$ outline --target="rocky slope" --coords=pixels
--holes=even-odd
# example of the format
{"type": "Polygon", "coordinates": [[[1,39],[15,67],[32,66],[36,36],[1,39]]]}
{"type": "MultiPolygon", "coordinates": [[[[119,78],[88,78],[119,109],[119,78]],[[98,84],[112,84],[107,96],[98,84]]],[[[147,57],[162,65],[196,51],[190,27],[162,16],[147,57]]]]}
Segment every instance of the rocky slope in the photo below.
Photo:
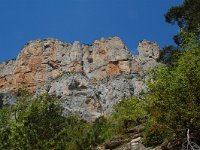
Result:
{"type": "Polygon", "coordinates": [[[144,40],[139,43],[138,49],[139,55],[133,56],[118,36],[112,38],[104,39],[104,38],[97,40],[91,45],[80,44],[80,42],[66,43],[53,39],[38,40],[27,43],[21,51],[16,60],[11,60],[0,64],[0,90],[2,102],[4,104],[14,102],[14,96],[8,93],[15,93],[20,88],[25,88],[38,95],[46,92],[59,98],[62,104],[65,109],[65,113],[73,112],[85,119],[91,120],[101,115],[108,115],[112,110],[114,105],[119,102],[124,98],[130,97],[133,95],[137,95],[143,90],[145,90],[144,80],[149,69],[154,67],[158,64],[156,61],[159,56],[159,46],[155,43],[144,40]]]}

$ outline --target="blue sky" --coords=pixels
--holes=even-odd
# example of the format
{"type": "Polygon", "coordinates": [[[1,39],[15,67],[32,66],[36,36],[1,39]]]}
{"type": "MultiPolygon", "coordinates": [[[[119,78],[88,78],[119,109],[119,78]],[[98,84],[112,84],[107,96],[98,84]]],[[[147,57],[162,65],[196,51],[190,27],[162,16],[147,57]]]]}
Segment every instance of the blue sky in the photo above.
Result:
{"type": "Polygon", "coordinates": [[[83,43],[91,44],[96,39],[103,37],[119,36],[130,50],[135,53],[138,41],[145,39],[157,42],[162,47],[166,45],[173,44],[172,36],[178,32],[177,26],[173,26],[165,22],[164,15],[170,7],[182,3],[182,0],[0,0],[0,62],[14,58],[16,58],[21,49],[28,41],[37,39],[50,38],[55,38],[67,42],[79,41],[83,43]]]}

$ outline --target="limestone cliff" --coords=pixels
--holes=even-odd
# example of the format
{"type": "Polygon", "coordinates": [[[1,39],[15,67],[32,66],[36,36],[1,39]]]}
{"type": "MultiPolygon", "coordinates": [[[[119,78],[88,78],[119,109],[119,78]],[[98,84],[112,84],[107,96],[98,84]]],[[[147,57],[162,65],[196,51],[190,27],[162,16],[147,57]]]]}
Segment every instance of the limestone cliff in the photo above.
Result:
{"type": "Polygon", "coordinates": [[[53,39],[38,40],[27,43],[21,51],[16,60],[13,60],[6,62],[0,64],[0,93],[4,93],[2,99],[4,104],[13,102],[13,96],[8,97],[8,93],[14,93],[20,88],[24,87],[37,95],[41,94],[46,92],[59,98],[62,104],[65,109],[64,113],[68,113],[72,112],[77,114],[85,119],[90,120],[102,115],[108,115],[112,110],[114,105],[124,98],[130,97],[133,95],[138,95],[141,91],[145,89],[144,80],[147,74],[148,70],[157,65],[156,61],[159,56],[159,46],[155,43],[144,40],[139,43],[138,49],[139,55],[133,56],[118,36],[112,38],[104,39],[104,38],[97,40],[91,45],[80,44],[80,42],[66,43],[53,39]]]}

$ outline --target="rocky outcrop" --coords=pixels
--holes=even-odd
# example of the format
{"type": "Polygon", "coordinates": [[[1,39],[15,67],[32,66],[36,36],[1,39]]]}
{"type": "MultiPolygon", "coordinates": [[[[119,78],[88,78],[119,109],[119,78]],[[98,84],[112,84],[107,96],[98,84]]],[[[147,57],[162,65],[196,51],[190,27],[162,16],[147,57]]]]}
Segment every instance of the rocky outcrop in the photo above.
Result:
{"type": "Polygon", "coordinates": [[[13,85],[12,84],[12,81],[13,73],[15,66],[15,60],[9,60],[11,61],[4,62],[0,64],[0,90],[3,91],[1,90],[6,91],[10,91],[9,86],[13,85]]]}
{"type": "Polygon", "coordinates": [[[114,137],[111,139],[106,141],[95,149],[98,150],[110,150],[108,149],[117,150],[162,150],[161,146],[153,147],[145,147],[142,143],[142,133],[144,129],[144,127],[143,125],[139,125],[132,128],[127,129],[119,136],[114,137]]]}
{"type": "Polygon", "coordinates": [[[120,38],[116,37],[97,40],[91,45],[83,45],[78,42],[70,43],[66,43],[53,39],[49,39],[32,41],[26,44],[17,58],[17,59],[0,64],[0,92],[5,93],[16,92],[18,89],[23,87],[38,95],[46,92],[59,98],[62,104],[65,109],[65,113],[74,112],[85,119],[89,120],[97,117],[101,115],[108,115],[112,110],[113,106],[124,98],[127,98],[133,95],[138,95],[141,91],[145,89],[144,80],[149,69],[157,65],[156,61],[159,56],[159,48],[157,44],[145,40],[140,42],[138,47],[139,55],[137,56],[133,56],[123,43],[120,38]]]}

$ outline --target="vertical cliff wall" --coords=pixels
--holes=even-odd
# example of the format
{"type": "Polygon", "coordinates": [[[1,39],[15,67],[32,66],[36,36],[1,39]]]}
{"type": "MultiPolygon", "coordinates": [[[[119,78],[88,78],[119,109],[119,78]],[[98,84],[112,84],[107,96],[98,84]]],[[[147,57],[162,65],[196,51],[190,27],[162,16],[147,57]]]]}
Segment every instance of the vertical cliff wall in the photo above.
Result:
{"type": "Polygon", "coordinates": [[[108,115],[112,110],[114,105],[124,98],[128,98],[134,95],[138,95],[141,91],[145,89],[144,80],[146,77],[148,70],[156,66],[159,55],[159,46],[155,43],[144,40],[139,43],[138,49],[139,55],[133,56],[118,36],[112,38],[104,39],[104,38],[97,40],[91,45],[83,45],[79,42],[67,43],[52,39],[38,40],[27,43],[22,50],[17,59],[6,62],[0,64],[0,93],[14,93],[20,88],[26,88],[37,95],[41,94],[46,92],[59,98],[65,110],[65,114],[73,112],[86,119],[92,119],[102,115],[108,115]]]}

